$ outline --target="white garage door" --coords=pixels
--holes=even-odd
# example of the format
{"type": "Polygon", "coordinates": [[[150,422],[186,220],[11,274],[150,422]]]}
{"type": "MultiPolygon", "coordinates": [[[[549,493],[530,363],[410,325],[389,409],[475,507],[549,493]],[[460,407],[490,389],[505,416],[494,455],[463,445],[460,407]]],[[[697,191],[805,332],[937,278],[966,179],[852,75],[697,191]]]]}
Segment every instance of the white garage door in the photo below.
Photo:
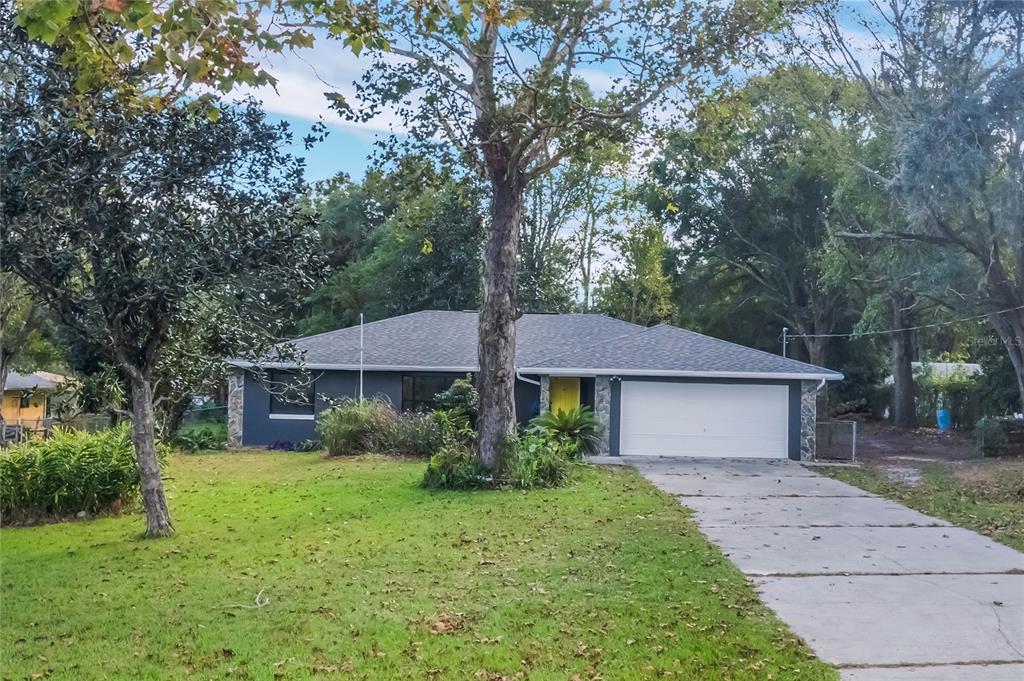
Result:
{"type": "Polygon", "coordinates": [[[623,380],[621,384],[620,419],[620,455],[784,458],[788,456],[788,386],[777,385],[652,382],[623,380]]]}

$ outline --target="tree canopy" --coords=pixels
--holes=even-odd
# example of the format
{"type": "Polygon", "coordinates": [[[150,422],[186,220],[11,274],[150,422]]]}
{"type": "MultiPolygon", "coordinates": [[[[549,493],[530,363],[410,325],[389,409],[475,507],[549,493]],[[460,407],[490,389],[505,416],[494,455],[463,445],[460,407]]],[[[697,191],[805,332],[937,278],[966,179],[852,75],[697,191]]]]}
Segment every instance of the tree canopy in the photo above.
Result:
{"type": "MultiPolygon", "coordinates": [[[[4,229],[0,237],[4,271],[17,274],[45,306],[119,372],[130,388],[135,442],[150,537],[172,532],[155,453],[154,380],[174,337],[191,337],[206,315],[215,314],[215,323],[204,325],[205,353],[215,349],[211,357],[263,355],[277,339],[271,336],[278,320],[267,296],[301,289],[314,281],[316,236],[298,203],[305,190],[301,162],[280,151],[288,130],[267,122],[262,111],[252,103],[228,109],[215,121],[198,107],[185,105],[149,109],[125,106],[122,100],[99,90],[80,97],[58,51],[27,39],[21,31],[8,31],[1,46],[7,78],[2,93],[3,176],[0,188],[4,229]]],[[[186,344],[175,346],[187,354],[186,344]]]]}

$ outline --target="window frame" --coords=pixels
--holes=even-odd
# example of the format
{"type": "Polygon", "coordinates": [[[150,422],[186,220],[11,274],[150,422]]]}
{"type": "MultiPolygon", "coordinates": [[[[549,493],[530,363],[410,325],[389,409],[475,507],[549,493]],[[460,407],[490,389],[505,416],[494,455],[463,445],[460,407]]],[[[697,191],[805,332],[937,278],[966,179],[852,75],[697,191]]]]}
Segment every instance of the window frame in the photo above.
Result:
{"type": "Polygon", "coordinates": [[[279,395],[272,391],[274,385],[283,386],[282,391],[286,392],[293,389],[288,385],[290,376],[293,380],[300,375],[290,370],[270,370],[267,375],[268,393],[268,418],[278,420],[311,420],[315,419],[316,401],[316,380],[310,377],[309,385],[305,387],[306,402],[286,401],[285,396],[279,395]]]}
{"type": "Polygon", "coordinates": [[[403,374],[401,378],[401,412],[424,411],[431,411],[437,408],[435,398],[438,393],[450,388],[454,381],[461,377],[457,374],[437,373],[419,373],[415,374],[403,374]],[[430,395],[429,399],[416,398],[416,382],[423,379],[440,379],[441,387],[430,395]]]}

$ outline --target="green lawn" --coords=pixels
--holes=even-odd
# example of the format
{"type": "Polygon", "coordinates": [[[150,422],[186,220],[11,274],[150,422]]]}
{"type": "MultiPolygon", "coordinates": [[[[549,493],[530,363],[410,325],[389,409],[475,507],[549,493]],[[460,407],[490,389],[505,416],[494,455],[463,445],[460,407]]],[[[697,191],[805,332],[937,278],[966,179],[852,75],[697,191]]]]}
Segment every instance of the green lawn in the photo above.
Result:
{"type": "Polygon", "coordinates": [[[897,501],[927,514],[943,518],[956,525],[974,530],[1024,552],[1024,465],[1014,461],[984,460],[953,465],[933,464],[922,468],[923,479],[917,486],[891,480],[882,469],[868,465],[855,468],[819,468],[819,472],[897,501]]]}
{"type": "Polygon", "coordinates": [[[630,469],[584,469],[571,488],[542,492],[430,493],[417,487],[424,464],[381,459],[325,460],[318,454],[252,452],[173,456],[166,474],[178,535],[158,542],[137,539],[143,525],[140,515],[0,531],[3,570],[0,651],[3,678],[138,678],[553,679],[785,679],[838,679],[835,671],[820,661],[759,603],[745,579],[699,534],[674,499],[653,489],[630,469]]]}

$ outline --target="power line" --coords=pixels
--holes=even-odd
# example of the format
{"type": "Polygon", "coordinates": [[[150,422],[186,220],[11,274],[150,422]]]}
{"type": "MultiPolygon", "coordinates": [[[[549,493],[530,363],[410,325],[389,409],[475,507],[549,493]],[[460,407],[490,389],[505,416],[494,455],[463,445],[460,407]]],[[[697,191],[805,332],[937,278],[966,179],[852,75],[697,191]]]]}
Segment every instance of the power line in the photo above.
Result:
{"type": "Polygon", "coordinates": [[[952,325],[964,322],[981,320],[994,315],[999,315],[1024,309],[1024,305],[998,311],[950,321],[933,323],[901,328],[875,331],[868,331],[857,333],[827,334],[788,334],[788,338],[848,338],[877,335],[884,335],[952,325]]]}

